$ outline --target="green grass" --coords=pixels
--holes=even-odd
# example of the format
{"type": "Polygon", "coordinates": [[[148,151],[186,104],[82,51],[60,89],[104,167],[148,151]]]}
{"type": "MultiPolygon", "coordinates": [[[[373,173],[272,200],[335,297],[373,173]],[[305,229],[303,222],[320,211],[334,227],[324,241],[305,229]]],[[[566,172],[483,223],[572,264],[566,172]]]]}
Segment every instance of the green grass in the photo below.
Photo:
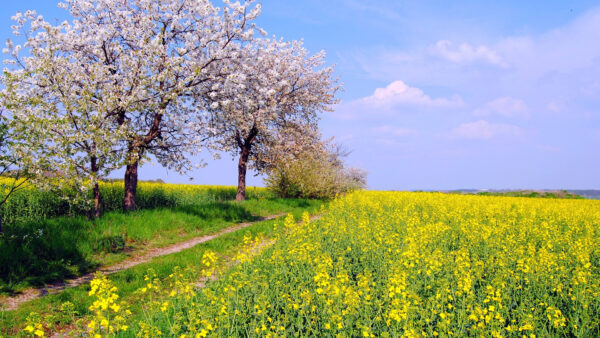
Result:
{"type": "Polygon", "coordinates": [[[228,201],[210,201],[171,207],[141,210],[132,213],[108,212],[99,219],[91,222],[82,216],[74,217],[59,217],[41,221],[17,224],[6,228],[3,236],[0,240],[0,293],[11,294],[32,286],[40,286],[50,282],[60,281],[87,273],[100,266],[112,264],[124,259],[134,251],[162,246],[194,237],[212,233],[239,222],[256,221],[259,217],[313,207],[322,202],[306,200],[258,198],[242,202],[228,201]]]}
{"type": "MultiPolygon", "coordinates": [[[[259,222],[253,226],[228,234],[186,250],[173,254],[155,258],[152,261],[112,275],[108,277],[119,289],[119,297],[130,305],[130,309],[134,314],[134,320],[144,315],[140,312],[141,306],[141,298],[134,292],[148,283],[143,279],[149,269],[153,269],[159,279],[165,279],[177,267],[185,268],[198,266],[202,254],[208,250],[215,252],[220,256],[220,264],[224,264],[226,257],[238,251],[243,244],[244,237],[262,235],[266,238],[272,237],[276,231],[281,231],[283,222],[281,218],[275,220],[259,222]],[[275,223],[279,225],[275,231],[274,227],[275,223]]],[[[92,299],[86,295],[89,290],[89,284],[69,289],[55,295],[51,295],[23,304],[19,309],[14,311],[0,312],[0,334],[13,335],[18,334],[25,325],[27,316],[33,311],[47,317],[45,323],[53,323],[59,327],[65,327],[73,324],[71,320],[66,320],[58,315],[61,304],[68,301],[75,304],[79,319],[88,315],[92,299]]],[[[242,206],[253,213],[265,215],[284,210],[293,214],[298,220],[303,211],[316,212],[323,202],[316,200],[281,200],[251,200],[241,203],[232,203],[232,205],[242,206]]]]}
{"type": "MultiPolygon", "coordinates": [[[[76,195],[74,187],[67,187],[60,190],[43,190],[31,185],[25,185],[23,189],[16,191],[4,204],[0,205],[0,213],[2,217],[4,226],[8,226],[30,222],[36,222],[60,216],[85,216],[90,209],[90,205],[73,202],[72,198],[76,195]]],[[[137,188],[136,201],[138,209],[148,209],[166,207],[171,208],[186,205],[194,205],[214,201],[226,201],[235,199],[237,187],[231,186],[198,185],[180,184],[166,184],[140,181],[137,188]]],[[[100,183],[101,201],[101,210],[108,211],[121,211],[124,195],[124,186],[122,181],[100,183]]],[[[267,189],[258,187],[247,187],[247,198],[265,198],[274,197],[267,189]]],[[[0,191],[4,182],[13,180],[0,176],[0,191]]]]}

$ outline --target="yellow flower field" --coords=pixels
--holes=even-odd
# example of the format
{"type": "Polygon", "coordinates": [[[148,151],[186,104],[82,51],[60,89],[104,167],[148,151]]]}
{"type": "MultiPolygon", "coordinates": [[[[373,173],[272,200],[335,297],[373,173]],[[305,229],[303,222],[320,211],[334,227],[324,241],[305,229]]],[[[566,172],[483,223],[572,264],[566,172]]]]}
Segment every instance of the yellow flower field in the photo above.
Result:
{"type": "MultiPolygon", "coordinates": [[[[238,266],[217,281],[193,293],[171,292],[164,308],[156,311],[145,309],[145,315],[125,335],[141,330],[183,337],[206,336],[285,336],[290,335],[371,336],[570,336],[587,337],[600,335],[600,201],[543,199],[449,195],[437,193],[357,192],[333,201],[324,217],[313,223],[296,225],[291,219],[286,221],[287,232],[275,245],[238,266]]],[[[164,294],[169,294],[169,283],[164,283],[164,294]]]]}

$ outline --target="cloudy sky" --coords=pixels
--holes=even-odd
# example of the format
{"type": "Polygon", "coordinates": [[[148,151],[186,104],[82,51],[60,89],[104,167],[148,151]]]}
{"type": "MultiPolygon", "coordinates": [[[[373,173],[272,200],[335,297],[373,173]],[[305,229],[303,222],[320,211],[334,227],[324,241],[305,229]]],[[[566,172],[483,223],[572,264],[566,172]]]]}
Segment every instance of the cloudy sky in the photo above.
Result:
{"type": "MultiPolygon", "coordinates": [[[[370,188],[400,190],[474,188],[600,188],[600,6],[597,1],[504,1],[495,3],[478,1],[307,0],[299,1],[262,0],[263,14],[257,23],[271,34],[288,39],[303,39],[311,51],[325,50],[345,86],[334,112],[323,114],[322,125],[324,135],[332,136],[352,150],[348,163],[368,170],[370,188]]],[[[3,4],[0,20],[0,33],[4,39],[10,36],[10,18],[17,10],[36,9],[47,18],[66,18],[65,14],[55,8],[55,0],[21,0],[3,4]]],[[[236,184],[236,165],[229,157],[218,161],[208,161],[208,166],[190,173],[194,183],[211,184],[236,184]]],[[[143,179],[161,178],[171,182],[185,182],[190,180],[157,166],[146,166],[140,171],[143,179]]],[[[261,185],[261,177],[251,177],[249,184],[261,185]]]]}

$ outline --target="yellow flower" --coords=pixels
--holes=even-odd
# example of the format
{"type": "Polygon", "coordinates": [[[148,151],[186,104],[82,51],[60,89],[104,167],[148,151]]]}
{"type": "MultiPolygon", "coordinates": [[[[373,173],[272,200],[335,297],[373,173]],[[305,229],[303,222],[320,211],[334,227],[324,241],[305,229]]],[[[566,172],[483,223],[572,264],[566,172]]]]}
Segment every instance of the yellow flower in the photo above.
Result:
{"type": "MultiPolygon", "coordinates": [[[[600,296],[600,284],[594,269],[600,220],[600,201],[564,200],[461,195],[433,193],[381,192],[350,192],[333,200],[320,220],[298,223],[289,215],[266,254],[257,249],[257,237],[246,232],[231,259],[233,266],[217,264],[216,254],[205,250],[192,277],[185,279],[179,270],[173,272],[165,284],[152,273],[145,286],[159,299],[145,308],[155,319],[170,306],[173,328],[189,330],[192,336],[249,335],[245,327],[233,326],[234,322],[251,320],[249,331],[257,335],[272,336],[289,331],[307,335],[307,327],[338,331],[339,336],[354,335],[392,337],[446,336],[459,335],[493,337],[518,333],[529,337],[539,327],[546,328],[556,335],[569,335],[577,329],[565,319],[578,317],[598,307],[600,296]],[[226,267],[227,273],[218,273],[219,282],[196,288],[197,278],[216,274],[218,267],[226,267]],[[173,306],[174,299],[166,297],[177,297],[178,307],[173,306]],[[565,299],[574,305],[565,306],[565,299]]],[[[112,307],[117,301],[97,297],[96,312],[108,305],[109,310],[102,313],[115,328],[112,307]]],[[[147,319],[145,332],[150,336],[157,336],[154,319],[147,319]]],[[[94,293],[101,294],[106,288],[99,283],[94,293]]]]}
{"type": "Polygon", "coordinates": [[[524,325],[520,327],[519,326],[519,331],[530,331],[534,329],[534,327],[530,324],[528,323],[524,325]]]}

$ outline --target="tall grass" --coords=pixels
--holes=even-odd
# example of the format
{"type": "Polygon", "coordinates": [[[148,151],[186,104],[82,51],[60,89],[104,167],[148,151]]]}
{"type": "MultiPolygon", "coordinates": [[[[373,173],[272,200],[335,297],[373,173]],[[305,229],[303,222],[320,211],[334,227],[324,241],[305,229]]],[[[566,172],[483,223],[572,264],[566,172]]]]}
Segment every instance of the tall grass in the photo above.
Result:
{"type": "Polygon", "coordinates": [[[16,193],[0,208],[4,219],[4,233],[0,235],[0,293],[12,293],[30,286],[39,286],[47,283],[81,275],[100,265],[107,265],[124,259],[129,251],[160,246],[213,232],[235,223],[255,220],[262,216],[284,212],[303,202],[298,200],[285,201],[267,198],[268,194],[264,188],[248,188],[249,200],[243,203],[234,202],[237,187],[229,186],[188,185],[140,182],[137,199],[140,210],[133,213],[121,213],[124,190],[123,182],[109,182],[101,185],[104,216],[95,220],[87,220],[86,211],[82,206],[70,204],[60,196],[73,192],[65,191],[58,193],[29,187],[16,193]]]}
{"type": "MultiPolygon", "coordinates": [[[[88,210],[85,206],[69,203],[68,196],[72,196],[75,192],[71,190],[55,191],[40,190],[34,187],[29,187],[14,193],[4,205],[0,206],[0,212],[5,226],[11,226],[19,223],[39,221],[53,217],[85,215],[88,210]]],[[[176,207],[201,203],[230,200],[235,198],[236,192],[236,186],[193,185],[140,182],[137,193],[137,204],[140,209],[149,209],[161,207],[176,207]]],[[[108,182],[101,184],[102,204],[102,212],[121,210],[124,196],[124,187],[123,182],[108,182]]],[[[267,189],[250,187],[247,193],[249,198],[259,198],[268,196],[267,189]]]]}

